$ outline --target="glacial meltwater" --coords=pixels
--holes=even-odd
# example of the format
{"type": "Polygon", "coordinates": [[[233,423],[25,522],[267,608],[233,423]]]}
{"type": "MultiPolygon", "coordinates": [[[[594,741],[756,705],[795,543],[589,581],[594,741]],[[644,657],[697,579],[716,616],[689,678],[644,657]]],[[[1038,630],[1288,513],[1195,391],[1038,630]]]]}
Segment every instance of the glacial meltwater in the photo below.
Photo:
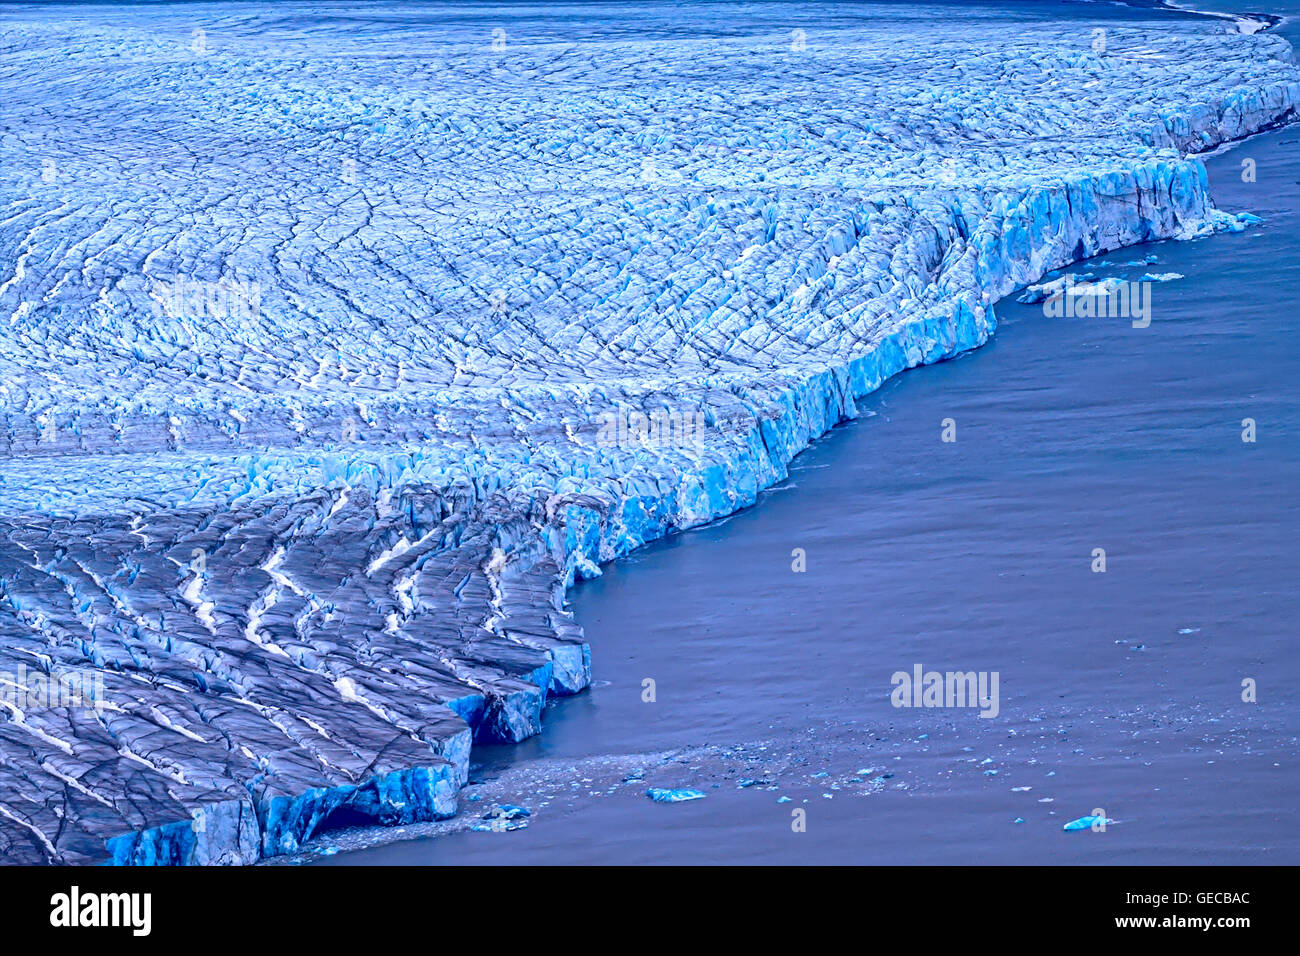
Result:
{"type": "Polygon", "coordinates": [[[1246,232],[1118,249],[1063,271],[1130,280],[1173,273],[1184,277],[1150,284],[1150,326],[1119,318],[1054,318],[1012,296],[997,304],[998,332],[983,349],[896,377],[860,404],[860,413],[796,459],[789,479],[733,518],[648,546],[569,594],[592,648],[595,685],[588,693],[547,705],[544,734],[512,747],[479,747],[457,819],[408,831],[323,835],[316,851],[330,862],[420,864],[519,863],[1300,863],[1294,809],[1300,797],[1296,570],[1300,569],[1300,420],[1296,301],[1300,294],[1300,129],[1284,127],[1206,159],[1217,205],[1264,217],[1246,232]],[[893,674],[925,671],[997,674],[997,708],[893,706],[893,674]],[[529,826],[506,833],[467,828],[501,803],[530,808],[529,826]],[[706,798],[663,804],[646,797],[647,788],[695,788],[706,798]],[[1108,824],[1066,832],[1065,824],[1096,813],[1108,824]]]}

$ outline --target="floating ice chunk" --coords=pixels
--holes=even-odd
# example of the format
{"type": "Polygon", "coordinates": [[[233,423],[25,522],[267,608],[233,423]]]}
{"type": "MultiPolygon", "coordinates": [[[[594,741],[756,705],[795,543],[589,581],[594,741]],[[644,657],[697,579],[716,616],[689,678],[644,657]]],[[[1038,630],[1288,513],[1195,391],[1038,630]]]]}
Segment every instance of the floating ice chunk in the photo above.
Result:
{"type": "Polygon", "coordinates": [[[1109,277],[1094,282],[1092,273],[1069,274],[1050,282],[1027,287],[1017,301],[1028,304],[1036,304],[1050,299],[1055,300],[1066,297],[1107,296],[1113,295],[1126,285],[1125,280],[1117,277],[1109,277]]]}
{"type": "Polygon", "coordinates": [[[1064,824],[1063,830],[1070,831],[1090,830],[1095,826],[1103,826],[1113,824],[1117,821],[1101,816],[1090,816],[1082,817],[1064,824]]]}
{"type": "Polygon", "coordinates": [[[706,794],[698,790],[686,788],[675,789],[649,788],[645,794],[656,803],[671,803],[684,802],[704,798],[706,794]]]}
{"type": "Polygon", "coordinates": [[[1028,304],[1036,304],[1058,295],[1063,294],[1068,286],[1072,286],[1076,283],[1083,283],[1094,278],[1094,273],[1071,273],[1045,283],[1028,286],[1017,298],[1017,302],[1028,304]]]}
{"type": "Polygon", "coordinates": [[[1114,294],[1126,285],[1126,281],[1118,277],[1109,277],[1093,282],[1078,283],[1068,286],[1064,291],[1066,295],[1081,296],[1108,296],[1114,294]]]}
{"type": "Polygon", "coordinates": [[[1184,278],[1184,275],[1176,272],[1160,273],[1153,273],[1147,272],[1141,277],[1140,281],[1151,282],[1166,282],[1184,278]]]}
{"type": "Polygon", "coordinates": [[[531,813],[528,809],[508,804],[504,804],[493,808],[483,814],[481,818],[483,822],[475,825],[470,829],[480,832],[506,832],[526,828],[531,813]]]}

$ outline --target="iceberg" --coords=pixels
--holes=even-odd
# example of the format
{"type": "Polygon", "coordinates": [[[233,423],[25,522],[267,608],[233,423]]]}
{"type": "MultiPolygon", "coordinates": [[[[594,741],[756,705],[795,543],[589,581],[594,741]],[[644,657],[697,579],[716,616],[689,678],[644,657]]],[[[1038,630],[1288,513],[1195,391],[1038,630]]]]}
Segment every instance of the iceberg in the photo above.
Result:
{"type": "Polygon", "coordinates": [[[532,812],[522,807],[507,804],[492,808],[481,816],[482,823],[472,825],[471,830],[481,832],[506,832],[526,828],[532,812]]]}
{"type": "Polygon", "coordinates": [[[1099,828],[1118,822],[1100,815],[1089,815],[1077,819],[1064,824],[1063,830],[1070,831],[1092,830],[1094,827],[1099,828]]]}
{"type": "Polygon", "coordinates": [[[657,803],[674,803],[685,802],[705,798],[706,794],[699,790],[686,788],[673,789],[655,788],[649,788],[646,792],[647,797],[657,803]]]}

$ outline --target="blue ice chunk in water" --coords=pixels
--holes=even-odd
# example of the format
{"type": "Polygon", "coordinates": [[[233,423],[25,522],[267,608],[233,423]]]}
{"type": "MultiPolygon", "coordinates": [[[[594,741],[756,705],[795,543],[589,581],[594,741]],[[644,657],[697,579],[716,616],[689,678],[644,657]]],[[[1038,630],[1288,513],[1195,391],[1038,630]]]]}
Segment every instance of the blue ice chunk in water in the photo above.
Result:
{"type": "Polygon", "coordinates": [[[682,802],[704,798],[706,794],[698,790],[686,788],[675,789],[649,788],[645,794],[656,803],[671,803],[682,802]]]}
{"type": "Polygon", "coordinates": [[[1082,284],[1096,278],[1092,272],[1084,272],[1065,275],[1047,282],[1027,286],[1015,301],[1026,304],[1037,304],[1057,295],[1063,294],[1072,283],[1082,284]]]}
{"type": "Polygon", "coordinates": [[[478,832],[506,832],[526,828],[531,813],[528,809],[508,804],[504,804],[493,808],[483,814],[481,818],[482,822],[474,825],[471,829],[478,832]]]}
{"type": "Polygon", "coordinates": [[[1063,830],[1068,831],[1090,830],[1095,825],[1108,825],[1113,824],[1117,821],[1101,816],[1092,816],[1090,815],[1071,821],[1063,826],[1063,830]]]}

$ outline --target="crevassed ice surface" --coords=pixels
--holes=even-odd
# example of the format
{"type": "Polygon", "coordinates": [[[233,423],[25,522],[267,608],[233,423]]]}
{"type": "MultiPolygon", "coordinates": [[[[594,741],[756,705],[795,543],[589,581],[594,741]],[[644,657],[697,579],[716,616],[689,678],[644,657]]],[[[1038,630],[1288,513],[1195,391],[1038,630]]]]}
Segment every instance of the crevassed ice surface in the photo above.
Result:
{"type": "Polygon", "coordinates": [[[1300,81],[1285,41],[1190,18],[1103,20],[1096,29],[955,6],[687,4],[661,12],[620,4],[535,8],[472,5],[204,4],[62,11],[0,6],[0,692],[0,836],[4,861],[245,862],[294,851],[317,831],[355,822],[402,823],[454,814],[472,740],[513,741],[538,731],[544,699],[588,686],[592,657],[562,603],[566,586],[637,544],[750,505],[798,451],[892,373],[981,344],[996,324],[987,303],[1077,258],[1151,238],[1195,236],[1236,222],[1212,206],[1195,152],[1292,116],[1300,81]],[[99,706],[24,706],[17,685],[100,677],[99,706]]]}

